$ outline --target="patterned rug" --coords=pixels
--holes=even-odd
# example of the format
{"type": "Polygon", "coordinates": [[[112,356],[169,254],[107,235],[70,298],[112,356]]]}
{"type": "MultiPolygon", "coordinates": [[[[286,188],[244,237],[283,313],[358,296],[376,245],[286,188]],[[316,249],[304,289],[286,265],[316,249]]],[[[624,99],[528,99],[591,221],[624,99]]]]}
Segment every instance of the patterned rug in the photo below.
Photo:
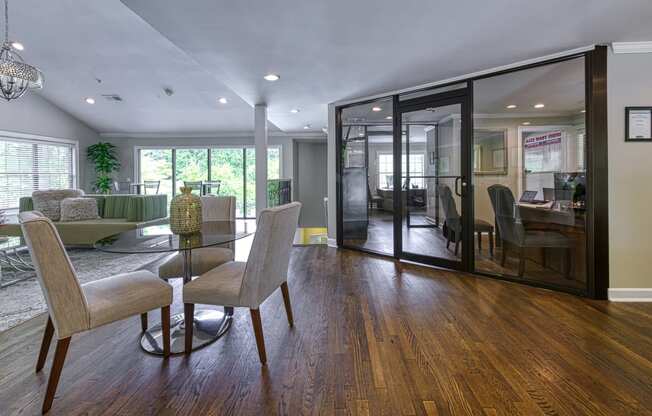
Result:
{"type": "MultiPolygon", "coordinates": [[[[39,284],[36,278],[35,272],[16,272],[6,268],[2,269],[3,280],[8,281],[21,277],[32,276],[30,278],[4,288],[0,289],[0,331],[4,331],[48,310],[39,284]]],[[[130,255],[106,253],[91,249],[70,249],[68,253],[77,273],[80,283],[95,281],[116,274],[128,272],[143,268],[152,269],[157,261],[168,254],[136,254],[130,255]]]]}

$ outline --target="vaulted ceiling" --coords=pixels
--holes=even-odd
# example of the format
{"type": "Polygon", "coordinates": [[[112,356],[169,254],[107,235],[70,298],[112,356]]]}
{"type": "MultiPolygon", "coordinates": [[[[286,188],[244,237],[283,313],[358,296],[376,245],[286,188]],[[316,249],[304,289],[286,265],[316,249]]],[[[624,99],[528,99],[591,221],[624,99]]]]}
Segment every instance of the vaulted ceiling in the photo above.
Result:
{"type": "Polygon", "coordinates": [[[24,59],[43,70],[47,81],[41,95],[102,133],[176,133],[249,132],[253,130],[253,104],[267,102],[272,129],[290,132],[320,131],[327,123],[327,104],[334,101],[399,89],[595,43],[652,39],[652,2],[645,0],[614,1],[610,0],[550,0],[543,2],[524,2],[515,0],[459,1],[419,0],[328,0],[253,1],[197,0],[182,2],[175,0],[105,0],[101,1],[61,0],[54,2],[24,0],[10,2],[12,38],[25,43],[24,59]],[[262,80],[264,73],[278,73],[282,79],[272,83],[262,80]],[[120,102],[104,101],[102,94],[119,94],[124,100],[120,102]],[[83,101],[88,95],[96,98],[95,106],[83,101]],[[218,104],[217,97],[227,97],[228,104],[218,104]],[[162,92],[167,87],[175,91],[171,97],[162,92]]]}

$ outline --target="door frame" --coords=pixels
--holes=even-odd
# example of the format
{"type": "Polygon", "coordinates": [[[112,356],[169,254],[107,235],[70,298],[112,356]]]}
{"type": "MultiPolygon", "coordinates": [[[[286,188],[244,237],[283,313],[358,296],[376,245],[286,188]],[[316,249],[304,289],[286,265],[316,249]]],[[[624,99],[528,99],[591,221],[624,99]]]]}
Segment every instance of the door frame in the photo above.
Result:
{"type": "Polygon", "coordinates": [[[472,143],[473,139],[472,112],[472,82],[467,82],[465,87],[453,90],[400,101],[398,96],[394,97],[393,113],[393,140],[394,184],[394,254],[396,258],[403,259],[429,265],[468,272],[473,270],[474,252],[472,165],[472,143]],[[462,257],[459,261],[403,251],[403,234],[402,173],[402,113],[421,110],[432,107],[437,107],[460,104],[461,112],[461,132],[460,136],[461,158],[460,172],[461,176],[461,190],[462,194],[461,201],[462,233],[461,237],[462,249],[462,257]]]}

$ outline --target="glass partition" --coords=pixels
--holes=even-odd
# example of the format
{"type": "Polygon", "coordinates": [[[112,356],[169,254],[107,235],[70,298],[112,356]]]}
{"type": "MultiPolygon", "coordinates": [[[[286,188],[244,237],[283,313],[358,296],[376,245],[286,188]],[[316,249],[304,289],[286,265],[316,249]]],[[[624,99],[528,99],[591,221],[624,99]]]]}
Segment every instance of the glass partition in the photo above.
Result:
{"type": "Polygon", "coordinates": [[[474,109],[473,170],[475,230],[475,267],[477,271],[572,289],[585,289],[587,284],[586,259],[586,190],[585,63],[584,57],[474,81],[474,109]]]}
{"type": "Polygon", "coordinates": [[[393,220],[394,205],[393,196],[393,109],[391,100],[380,100],[375,102],[346,108],[341,111],[341,182],[343,241],[345,245],[390,255],[394,253],[393,220]]]}

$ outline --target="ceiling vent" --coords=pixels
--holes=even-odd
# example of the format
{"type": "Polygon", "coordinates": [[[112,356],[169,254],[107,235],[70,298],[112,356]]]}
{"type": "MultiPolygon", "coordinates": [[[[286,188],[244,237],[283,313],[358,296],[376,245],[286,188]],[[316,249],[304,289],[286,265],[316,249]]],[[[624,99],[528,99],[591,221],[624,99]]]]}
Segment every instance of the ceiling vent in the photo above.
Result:
{"type": "Polygon", "coordinates": [[[123,101],[122,97],[116,94],[103,94],[102,97],[103,97],[108,101],[117,102],[121,102],[123,101]]]}

